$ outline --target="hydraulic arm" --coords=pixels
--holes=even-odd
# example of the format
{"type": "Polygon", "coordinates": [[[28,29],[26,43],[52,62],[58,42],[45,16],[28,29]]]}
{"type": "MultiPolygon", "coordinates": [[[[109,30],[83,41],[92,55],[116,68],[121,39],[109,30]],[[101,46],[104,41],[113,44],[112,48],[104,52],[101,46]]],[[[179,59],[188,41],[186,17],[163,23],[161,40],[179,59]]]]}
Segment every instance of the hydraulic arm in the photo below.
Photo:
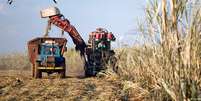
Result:
{"type": "Polygon", "coordinates": [[[63,31],[68,32],[73,41],[76,46],[76,49],[79,50],[80,50],[81,54],[85,54],[84,53],[86,46],[86,44],[78,32],[74,26],[70,24],[69,20],[64,17],[64,16],[59,14],[59,15],[50,16],[49,18],[48,25],[54,24],[56,26],[62,29],[63,31]]]}

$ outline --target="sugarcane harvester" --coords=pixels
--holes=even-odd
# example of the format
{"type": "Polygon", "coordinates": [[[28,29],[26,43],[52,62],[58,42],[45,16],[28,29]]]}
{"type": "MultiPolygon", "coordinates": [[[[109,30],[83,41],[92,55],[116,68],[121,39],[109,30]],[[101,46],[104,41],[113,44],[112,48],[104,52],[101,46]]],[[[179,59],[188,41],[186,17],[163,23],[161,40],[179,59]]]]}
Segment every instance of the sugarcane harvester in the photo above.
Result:
{"type": "Polygon", "coordinates": [[[86,48],[87,60],[88,58],[87,68],[85,70],[85,74],[88,76],[93,76],[97,74],[99,72],[106,69],[107,66],[106,65],[110,64],[111,68],[116,71],[115,66],[116,60],[115,56],[115,52],[112,50],[111,49],[111,41],[115,41],[115,38],[112,32],[108,32],[106,29],[102,28],[97,28],[96,31],[92,32],[89,34],[88,47],[86,48]]]}
{"type": "MultiPolygon", "coordinates": [[[[44,44],[46,44],[46,40],[43,39],[49,38],[56,42],[53,43],[60,43],[58,52],[61,57],[63,57],[63,53],[65,49],[66,41],[65,43],[66,39],[65,38],[61,39],[63,43],[55,41],[55,38],[49,37],[48,33],[51,28],[51,25],[54,25],[60,28],[62,32],[62,36],[66,31],[72,39],[74,44],[76,45],[76,50],[79,51],[82,58],[84,60],[85,66],[84,65],[85,71],[85,75],[88,76],[95,76],[100,70],[104,69],[105,64],[109,62],[110,57],[114,56],[114,51],[110,49],[111,45],[110,42],[115,40],[115,38],[112,33],[102,28],[98,28],[96,31],[92,32],[89,36],[89,44],[87,45],[82,38],[74,26],[70,24],[70,21],[63,16],[60,12],[58,8],[54,7],[50,7],[50,8],[42,10],[41,13],[41,17],[44,18],[49,18],[48,23],[44,37],[39,40],[39,42],[36,42],[38,47],[36,50],[39,51],[35,53],[31,51],[34,50],[29,46],[33,45],[33,40],[28,43],[29,55],[30,58],[33,66],[33,76],[36,78],[40,78],[41,74],[40,73],[45,71],[46,72],[51,74],[52,72],[56,72],[60,73],[63,77],[65,76],[65,72],[59,72],[54,69],[57,65],[49,66],[47,65],[48,64],[48,55],[42,56],[45,57],[43,61],[38,61],[43,59],[38,59],[36,58],[41,57],[42,46],[44,44]],[[51,68],[52,67],[51,71],[46,71],[47,67],[51,68]],[[40,68],[37,68],[41,66],[44,67],[42,71],[40,68]],[[44,66],[43,63],[46,64],[44,66]],[[34,53],[35,55],[32,54],[34,53]]],[[[62,66],[66,63],[64,62],[65,58],[64,58],[61,63],[61,67],[65,68],[60,71],[62,71],[66,70],[66,67],[62,66]]],[[[53,61],[53,64],[57,64],[57,61],[53,61]]],[[[52,44],[55,45],[57,44],[52,44]]],[[[54,60],[57,58],[53,59],[54,60]]]]}

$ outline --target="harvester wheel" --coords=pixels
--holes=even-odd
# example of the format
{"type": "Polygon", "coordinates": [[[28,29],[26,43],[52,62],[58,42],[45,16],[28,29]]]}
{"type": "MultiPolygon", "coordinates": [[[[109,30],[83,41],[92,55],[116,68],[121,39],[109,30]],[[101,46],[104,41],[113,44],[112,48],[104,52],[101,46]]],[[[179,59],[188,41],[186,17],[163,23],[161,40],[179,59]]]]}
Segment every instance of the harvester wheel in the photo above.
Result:
{"type": "Polygon", "coordinates": [[[36,61],[34,69],[34,75],[33,73],[34,77],[35,78],[42,78],[42,70],[41,72],[38,68],[39,65],[36,61]]]}
{"type": "Polygon", "coordinates": [[[90,77],[91,75],[91,73],[89,69],[85,69],[85,77],[90,77]]]}
{"type": "Polygon", "coordinates": [[[96,71],[92,69],[94,68],[85,68],[85,76],[87,77],[91,77],[97,75],[93,73],[96,71]]]}

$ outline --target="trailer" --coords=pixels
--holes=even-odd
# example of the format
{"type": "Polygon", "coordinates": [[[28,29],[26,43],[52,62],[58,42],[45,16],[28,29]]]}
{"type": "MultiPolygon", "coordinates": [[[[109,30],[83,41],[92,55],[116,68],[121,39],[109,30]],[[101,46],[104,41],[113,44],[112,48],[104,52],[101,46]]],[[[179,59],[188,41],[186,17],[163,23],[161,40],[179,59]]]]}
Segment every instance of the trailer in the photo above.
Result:
{"type": "Polygon", "coordinates": [[[32,76],[35,78],[42,78],[42,72],[45,72],[49,74],[47,75],[57,72],[61,78],[64,78],[66,74],[66,68],[65,59],[63,55],[67,48],[66,47],[67,39],[63,38],[49,37],[39,37],[33,39],[28,42],[28,51],[29,59],[32,65],[32,76]]]}

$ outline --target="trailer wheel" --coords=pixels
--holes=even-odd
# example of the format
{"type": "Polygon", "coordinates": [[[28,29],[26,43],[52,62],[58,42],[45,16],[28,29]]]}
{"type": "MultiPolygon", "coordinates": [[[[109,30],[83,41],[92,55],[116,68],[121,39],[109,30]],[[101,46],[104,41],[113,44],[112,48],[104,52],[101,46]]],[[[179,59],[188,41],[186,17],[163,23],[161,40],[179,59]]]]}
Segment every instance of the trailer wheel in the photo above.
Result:
{"type": "Polygon", "coordinates": [[[36,78],[42,78],[42,71],[38,69],[39,64],[38,63],[37,61],[35,64],[34,70],[34,74],[33,72],[34,78],[38,79],[36,78]]]}
{"type": "Polygon", "coordinates": [[[35,65],[32,65],[32,76],[34,79],[35,75],[35,65]]]}
{"type": "Polygon", "coordinates": [[[65,78],[66,74],[65,76],[65,68],[63,71],[62,69],[59,73],[59,77],[61,78],[65,78]]]}
{"type": "Polygon", "coordinates": [[[62,66],[64,69],[60,71],[59,72],[59,77],[61,78],[65,78],[66,76],[66,67],[65,63],[63,64],[62,65],[62,66]]]}

